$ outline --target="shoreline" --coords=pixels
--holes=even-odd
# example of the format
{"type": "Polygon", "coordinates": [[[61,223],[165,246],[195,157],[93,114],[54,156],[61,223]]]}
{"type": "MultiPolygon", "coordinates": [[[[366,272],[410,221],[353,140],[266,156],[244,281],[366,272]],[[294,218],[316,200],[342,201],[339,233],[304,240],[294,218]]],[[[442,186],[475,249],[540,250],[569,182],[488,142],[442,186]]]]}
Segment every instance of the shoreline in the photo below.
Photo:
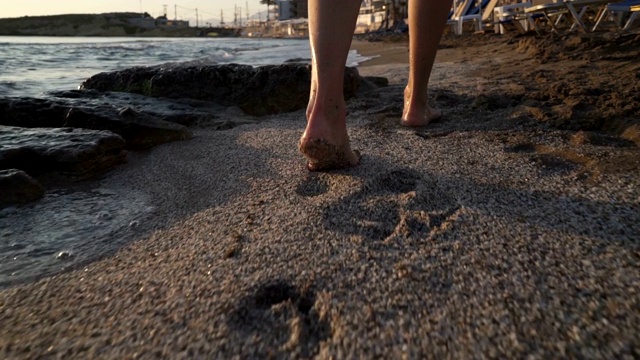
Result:
{"type": "MultiPolygon", "coordinates": [[[[353,42],[352,47],[365,56],[381,55],[357,67],[364,73],[388,76],[391,84],[357,96],[348,103],[350,141],[365,154],[358,168],[325,173],[309,173],[295,146],[304,128],[304,110],[264,117],[253,123],[222,130],[195,128],[193,140],[165,144],[136,155],[99,182],[102,187],[143,193],[155,211],[141,236],[114,253],[75,270],[0,291],[0,349],[7,357],[129,357],[145,353],[163,357],[321,358],[364,357],[402,358],[487,357],[522,358],[532,355],[579,357],[631,357],[640,337],[639,299],[627,295],[640,293],[640,264],[637,255],[640,230],[640,142],[593,126],[592,118],[626,120],[633,104],[616,99],[638,99],[637,84],[623,75],[636,68],[633,59],[602,60],[604,48],[566,50],[555,59],[543,40],[527,39],[511,44],[504,38],[488,37],[469,46],[464,39],[445,39],[430,81],[432,100],[446,111],[443,119],[422,130],[398,126],[408,62],[405,44],[353,42]]],[[[247,121],[247,115],[232,111],[218,114],[227,122],[247,121]]],[[[623,37],[615,50],[617,55],[630,44],[623,37]]]]}
{"type": "Polygon", "coordinates": [[[358,51],[358,53],[364,56],[372,56],[375,57],[362,63],[357,67],[367,67],[380,65],[399,64],[409,64],[408,51],[408,44],[404,43],[371,42],[354,38],[351,45],[351,49],[358,51]]]}

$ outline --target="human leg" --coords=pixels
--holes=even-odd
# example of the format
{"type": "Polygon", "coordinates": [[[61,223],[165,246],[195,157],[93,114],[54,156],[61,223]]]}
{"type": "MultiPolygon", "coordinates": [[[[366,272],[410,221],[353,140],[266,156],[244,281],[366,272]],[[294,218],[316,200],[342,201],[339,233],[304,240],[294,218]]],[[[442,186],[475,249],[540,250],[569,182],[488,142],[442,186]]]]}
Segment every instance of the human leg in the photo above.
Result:
{"type": "Polygon", "coordinates": [[[441,111],[430,107],[427,96],[429,79],[441,37],[447,20],[447,16],[452,4],[452,0],[409,0],[410,62],[409,80],[404,92],[404,108],[401,123],[406,126],[424,126],[441,116],[441,111]]]}
{"type": "Polygon", "coordinates": [[[307,157],[309,170],[323,170],[341,168],[356,165],[359,160],[359,154],[351,150],[346,125],[346,108],[343,91],[344,71],[347,57],[353,35],[360,6],[360,0],[309,0],[309,34],[312,53],[312,77],[310,97],[307,109],[307,126],[300,140],[299,147],[301,153],[307,157]]]}

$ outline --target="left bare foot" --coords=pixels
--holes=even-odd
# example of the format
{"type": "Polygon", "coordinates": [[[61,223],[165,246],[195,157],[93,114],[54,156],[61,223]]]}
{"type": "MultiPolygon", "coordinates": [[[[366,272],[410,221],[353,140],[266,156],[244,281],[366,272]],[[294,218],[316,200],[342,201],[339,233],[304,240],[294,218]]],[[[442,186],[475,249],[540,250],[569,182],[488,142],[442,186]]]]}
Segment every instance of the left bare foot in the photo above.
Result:
{"type": "Polygon", "coordinates": [[[412,104],[412,95],[407,87],[404,92],[404,107],[401,121],[401,125],[409,127],[420,127],[425,126],[438,119],[442,116],[442,111],[438,109],[430,107],[425,98],[424,105],[418,105],[412,104]]]}
{"type": "Polygon", "coordinates": [[[344,144],[338,145],[330,144],[327,140],[315,138],[303,137],[299,143],[299,150],[308,160],[307,166],[309,171],[321,171],[341,169],[358,165],[361,157],[359,151],[355,150],[351,150],[348,139],[344,144]]]}

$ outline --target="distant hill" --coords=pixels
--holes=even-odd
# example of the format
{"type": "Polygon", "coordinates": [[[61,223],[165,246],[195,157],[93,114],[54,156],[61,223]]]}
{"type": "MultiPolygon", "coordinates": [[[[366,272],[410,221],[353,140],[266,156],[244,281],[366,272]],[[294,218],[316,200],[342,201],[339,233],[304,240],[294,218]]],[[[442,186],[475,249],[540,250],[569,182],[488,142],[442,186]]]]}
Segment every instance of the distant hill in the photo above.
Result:
{"type": "Polygon", "coordinates": [[[76,14],[11,18],[0,19],[0,35],[27,36],[147,36],[152,37],[169,36],[204,36],[208,34],[216,36],[236,36],[234,29],[224,29],[220,28],[212,29],[193,28],[188,26],[188,21],[172,21],[162,17],[156,19],[145,13],[142,17],[140,13],[105,13],[103,14],[76,14]]]}

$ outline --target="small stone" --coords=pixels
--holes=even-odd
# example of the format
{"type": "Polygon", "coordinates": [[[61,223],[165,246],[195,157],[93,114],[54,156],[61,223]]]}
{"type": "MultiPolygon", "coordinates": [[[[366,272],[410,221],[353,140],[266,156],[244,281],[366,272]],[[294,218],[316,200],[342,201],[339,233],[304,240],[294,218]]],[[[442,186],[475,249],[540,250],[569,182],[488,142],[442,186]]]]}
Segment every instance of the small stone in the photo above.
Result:
{"type": "MultiPolygon", "coordinates": [[[[0,208],[13,205],[24,204],[41,198],[44,194],[44,187],[25,172],[17,169],[7,169],[5,170],[0,170],[0,208]]],[[[0,163],[7,157],[12,156],[3,154],[6,148],[10,148],[12,144],[3,144],[0,150],[0,163]]],[[[11,149],[5,151],[9,154],[11,149]]]]}
{"type": "Polygon", "coordinates": [[[227,259],[235,257],[239,254],[240,250],[240,246],[236,244],[227,248],[225,251],[224,258],[227,259]]]}
{"type": "Polygon", "coordinates": [[[133,116],[137,115],[136,111],[128,107],[125,108],[121,109],[120,110],[118,114],[118,115],[122,117],[126,117],[133,116]]]}

